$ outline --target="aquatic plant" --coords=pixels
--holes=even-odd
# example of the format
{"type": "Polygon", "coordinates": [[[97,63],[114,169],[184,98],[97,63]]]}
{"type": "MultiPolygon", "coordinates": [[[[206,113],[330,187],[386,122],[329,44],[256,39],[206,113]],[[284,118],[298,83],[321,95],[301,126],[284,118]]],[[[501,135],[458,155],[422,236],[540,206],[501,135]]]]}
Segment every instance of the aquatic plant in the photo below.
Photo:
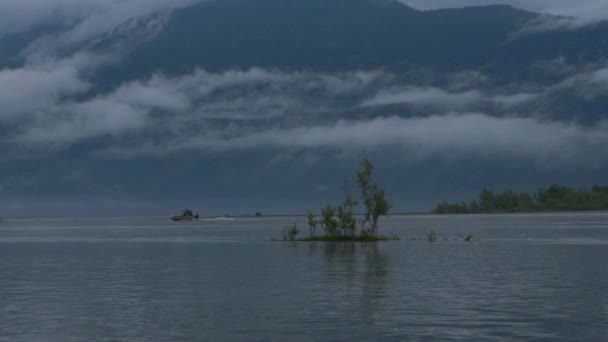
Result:
{"type": "Polygon", "coordinates": [[[363,230],[368,229],[367,226],[369,224],[369,231],[372,236],[376,237],[378,234],[378,222],[380,217],[387,215],[391,207],[390,203],[386,196],[385,191],[376,183],[371,180],[371,177],[373,173],[373,165],[368,159],[364,159],[357,173],[357,178],[358,186],[361,192],[361,196],[365,207],[364,217],[361,224],[361,229],[363,230]]]}
{"type": "Polygon", "coordinates": [[[355,217],[355,207],[357,206],[357,202],[353,200],[350,194],[349,195],[346,189],[346,196],[344,201],[341,205],[337,207],[337,216],[340,230],[342,235],[346,236],[355,237],[356,229],[357,225],[357,221],[355,217]]]}
{"type": "Polygon", "coordinates": [[[284,228],[283,232],[282,233],[284,242],[285,241],[295,241],[298,234],[299,234],[299,230],[297,226],[297,224],[294,224],[290,227],[284,228]]]}
{"type": "MultiPolygon", "coordinates": [[[[299,239],[303,241],[367,241],[390,240],[400,239],[394,234],[390,237],[383,237],[378,235],[380,217],[387,215],[391,206],[384,190],[372,180],[373,166],[369,160],[363,159],[357,171],[357,184],[361,194],[362,202],[365,208],[362,220],[357,220],[356,215],[358,202],[352,197],[348,190],[348,181],[344,185],[345,198],[341,204],[337,206],[328,203],[321,211],[321,216],[318,221],[310,211],[307,215],[309,230],[309,238],[299,239]],[[322,227],[324,236],[316,237],[316,228],[318,224],[322,227]],[[359,233],[357,234],[358,222],[360,227],[359,233]]],[[[296,239],[292,229],[285,229],[283,232],[284,240],[292,241],[296,239]]]]}
{"type": "Polygon", "coordinates": [[[426,237],[428,242],[436,242],[438,238],[436,233],[432,230],[431,231],[426,233],[426,237]]]}
{"type": "Polygon", "coordinates": [[[307,217],[309,229],[310,238],[311,237],[315,236],[316,232],[316,229],[318,222],[315,218],[315,216],[311,213],[313,212],[308,212],[307,217]]]}
{"type": "Polygon", "coordinates": [[[321,224],[324,230],[325,235],[334,236],[338,236],[338,222],[335,218],[336,210],[332,205],[328,204],[325,208],[323,208],[321,213],[322,217],[321,224]]]}
{"type": "Polygon", "coordinates": [[[469,235],[460,235],[461,238],[466,242],[471,242],[473,240],[474,236],[471,234],[467,234],[469,235]]]}

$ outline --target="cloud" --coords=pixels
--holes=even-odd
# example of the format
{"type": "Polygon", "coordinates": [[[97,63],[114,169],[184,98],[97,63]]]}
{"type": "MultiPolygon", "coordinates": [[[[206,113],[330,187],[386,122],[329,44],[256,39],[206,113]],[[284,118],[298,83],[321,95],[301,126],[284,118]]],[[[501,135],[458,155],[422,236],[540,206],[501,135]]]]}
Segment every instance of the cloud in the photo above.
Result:
{"type": "MultiPolygon", "coordinates": [[[[519,105],[536,98],[538,94],[522,93],[498,95],[486,95],[475,89],[453,92],[434,87],[394,86],[394,77],[378,72],[353,72],[330,74],[307,72],[285,72],[253,68],[248,70],[213,73],[198,69],[191,74],[179,77],[153,76],[147,80],[129,82],[107,93],[92,97],[82,94],[89,86],[75,67],[61,61],[54,64],[62,66],[40,72],[34,67],[19,70],[20,73],[32,73],[28,83],[16,88],[19,98],[8,92],[4,102],[5,118],[17,122],[13,135],[7,140],[20,145],[34,145],[59,147],[78,143],[84,140],[105,137],[121,138],[128,135],[144,139],[149,135],[172,136],[191,135],[193,131],[207,131],[226,126],[237,130],[249,125],[259,129],[267,125],[297,124],[305,122],[330,122],[344,117],[344,112],[365,110],[365,116],[386,115],[381,106],[400,104],[434,108],[441,112],[464,110],[489,103],[507,107],[519,105]],[[365,100],[366,95],[374,92],[374,96],[365,100]],[[27,101],[31,96],[36,101],[27,101]]],[[[0,72],[0,81],[5,78],[8,86],[13,69],[0,72]]]]}
{"type": "Polygon", "coordinates": [[[595,93],[599,90],[608,90],[608,68],[604,67],[588,71],[583,71],[565,79],[552,87],[548,88],[551,90],[572,89],[573,91],[578,90],[585,92],[588,91],[595,93]]]}
{"type": "Polygon", "coordinates": [[[517,106],[532,101],[537,98],[541,96],[541,94],[535,93],[516,93],[518,94],[504,95],[498,95],[491,97],[489,97],[489,101],[509,107],[513,106],[517,106]]]}
{"type": "Polygon", "coordinates": [[[571,116],[577,116],[584,120],[588,120],[595,121],[597,117],[605,117],[605,107],[604,100],[608,94],[608,68],[603,67],[593,70],[579,70],[580,72],[546,88],[541,99],[540,103],[544,103],[555,112],[559,112],[565,109],[571,111],[571,116]],[[580,110],[581,104],[584,104],[585,109],[580,110]]]}
{"type": "Polygon", "coordinates": [[[120,29],[134,29],[137,33],[138,39],[142,40],[159,32],[168,16],[156,15],[160,13],[167,13],[174,9],[180,8],[205,0],[129,0],[117,1],[95,0],[5,0],[0,2],[0,39],[7,34],[22,32],[41,27],[46,27],[46,32],[42,32],[40,36],[29,44],[22,53],[28,60],[37,62],[63,53],[71,48],[86,46],[109,33],[120,34],[120,29]],[[155,15],[142,22],[140,18],[145,18],[155,15]]]}
{"type": "Polygon", "coordinates": [[[377,106],[397,104],[405,104],[460,108],[467,106],[467,105],[481,101],[483,97],[479,91],[475,90],[471,90],[459,93],[451,93],[441,89],[433,87],[424,88],[414,87],[407,87],[402,89],[392,89],[380,91],[371,99],[364,101],[363,106],[377,106]]]}
{"type": "Polygon", "coordinates": [[[121,138],[125,135],[159,134],[163,135],[184,134],[195,128],[203,129],[217,125],[236,125],[240,122],[266,121],[294,113],[304,118],[313,113],[317,114],[336,96],[343,94],[351,95],[365,88],[373,81],[383,77],[381,73],[371,72],[356,72],[331,75],[305,72],[288,73],[254,68],[244,71],[229,71],[221,73],[210,73],[203,70],[197,70],[191,74],[172,78],[157,74],[146,80],[129,82],[107,93],[92,96],[86,93],[90,85],[82,78],[82,74],[77,68],[59,60],[54,67],[34,65],[18,69],[0,71],[0,85],[13,86],[12,91],[7,91],[0,96],[0,103],[4,109],[3,120],[12,125],[11,133],[4,137],[13,144],[55,148],[78,143],[84,140],[105,137],[121,138]],[[311,92],[319,92],[323,94],[311,96],[311,92]]]}
{"type": "Polygon", "coordinates": [[[40,23],[60,20],[73,23],[73,27],[69,34],[75,39],[81,39],[110,30],[131,18],[143,16],[159,11],[183,7],[203,0],[174,0],[170,1],[160,0],[128,0],[118,1],[96,0],[3,0],[0,4],[0,37],[8,33],[26,30],[40,23]]]}
{"type": "Polygon", "coordinates": [[[36,115],[41,111],[53,106],[67,96],[83,93],[89,89],[90,84],[80,78],[79,72],[75,67],[67,65],[46,68],[40,67],[0,70],[0,109],[0,122],[18,120],[28,116],[36,115]]]}
{"type": "Polygon", "coordinates": [[[162,155],[182,151],[199,151],[212,152],[232,150],[250,150],[259,148],[302,149],[332,148],[340,151],[353,152],[368,150],[381,150],[403,158],[420,159],[435,157],[450,159],[471,156],[493,159],[526,158],[545,165],[570,164],[576,161],[597,159],[602,146],[608,143],[607,122],[593,128],[586,128],[572,124],[556,122],[544,122],[529,118],[497,118],[478,113],[453,114],[419,118],[381,117],[370,120],[342,120],[329,124],[233,132],[219,130],[205,135],[181,137],[164,144],[145,144],[136,150],[114,149],[113,153],[162,155]]]}
{"type": "Polygon", "coordinates": [[[451,92],[435,87],[413,87],[408,87],[381,90],[373,97],[363,102],[362,105],[366,107],[373,106],[380,106],[400,104],[408,104],[416,106],[428,106],[436,108],[446,108],[452,110],[462,109],[472,105],[488,102],[509,106],[519,105],[532,100],[540,95],[532,93],[522,93],[510,95],[499,95],[493,96],[485,95],[477,90],[471,90],[460,92],[451,92]]]}
{"type": "MultiPolygon", "coordinates": [[[[278,149],[333,149],[347,153],[368,149],[391,151],[407,158],[453,158],[463,156],[528,158],[543,162],[570,162],[586,158],[608,141],[605,122],[584,128],[567,122],[542,121],[525,112],[511,115],[518,106],[544,96],[551,88],[534,93],[522,91],[525,87],[510,86],[511,93],[504,93],[491,89],[471,89],[454,92],[437,87],[404,85],[392,76],[379,72],[348,72],[332,74],[309,72],[288,72],[256,68],[215,73],[199,69],[188,75],[173,78],[158,74],[148,79],[126,83],[106,93],[93,96],[87,93],[89,86],[78,69],[63,61],[57,61],[54,67],[35,65],[20,69],[0,71],[0,82],[13,91],[0,98],[4,111],[1,120],[12,128],[0,140],[4,144],[38,150],[59,149],[102,138],[90,147],[107,158],[128,158],[153,155],[160,156],[187,151],[215,152],[271,148],[278,149]],[[390,104],[407,104],[423,107],[418,114],[401,117],[398,108],[381,108],[390,104]],[[484,106],[497,112],[473,111],[484,106]],[[428,105],[434,108],[435,116],[425,112],[428,105]]],[[[600,69],[573,78],[578,82],[608,84],[608,71],[600,69]]]]}
{"type": "Polygon", "coordinates": [[[560,30],[575,29],[585,25],[584,21],[579,18],[569,17],[563,17],[544,14],[531,20],[520,29],[512,34],[513,39],[523,35],[547,31],[560,30]]]}
{"type": "Polygon", "coordinates": [[[595,71],[589,74],[589,78],[590,82],[595,83],[593,84],[601,85],[608,88],[608,68],[604,68],[595,71]]]}

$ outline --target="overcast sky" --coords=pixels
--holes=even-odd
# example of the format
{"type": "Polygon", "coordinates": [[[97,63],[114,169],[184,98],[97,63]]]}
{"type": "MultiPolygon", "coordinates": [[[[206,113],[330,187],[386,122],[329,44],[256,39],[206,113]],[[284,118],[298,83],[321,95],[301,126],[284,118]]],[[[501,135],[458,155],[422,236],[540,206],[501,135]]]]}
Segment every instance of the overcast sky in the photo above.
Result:
{"type": "MultiPolygon", "coordinates": [[[[28,157],[65,155],[75,160],[71,163],[57,161],[54,172],[62,177],[56,188],[94,188],[99,184],[120,185],[110,195],[120,197],[123,192],[135,191],[126,180],[124,184],[94,167],[114,161],[162,160],[177,155],[222,156],[215,171],[220,186],[230,187],[235,182],[222,180],[223,173],[245,179],[251,172],[237,156],[235,162],[224,155],[248,156],[260,151],[272,151],[280,156],[268,161],[256,159],[260,176],[278,165],[290,167],[291,161],[282,162],[284,155],[295,155],[299,161],[302,151],[313,151],[318,165],[323,164],[320,154],[330,160],[346,156],[389,154],[395,159],[421,165],[435,161],[450,162],[449,172],[464,159],[492,166],[500,158],[527,171],[531,167],[556,182],[555,170],[566,173],[584,164],[591,170],[608,168],[608,151],[602,147],[608,144],[608,120],[599,120],[592,125],[581,125],[575,120],[551,120],[564,93],[587,104],[608,95],[608,66],[603,63],[573,66],[569,77],[547,85],[513,84],[491,88],[492,79],[480,72],[468,70],[445,77],[447,81],[439,85],[420,80],[403,79],[392,73],[375,70],[353,70],[349,72],[325,73],[308,70],[290,71],[261,68],[216,72],[200,69],[179,76],[149,75],[88,97],[88,91],[96,86],[88,76],[90,69],[120,60],[113,51],[95,55],[81,51],[69,56],[46,52],[80,42],[86,42],[132,18],[205,0],[0,0],[0,35],[23,30],[50,19],[60,18],[71,23],[71,29],[59,35],[51,34],[37,40],[20,53],[27,58],[24,66],[0,69],[0,130],[0,147],[21,160],[3,160],[13,169],[28,169],[28,157]],[[87,158],[75,157],[67,151],[85,151],[87,158]]],[[[582,17],[584,23],[608,17],[608,0],[505,0],[509,4],[530,10],[582,17]]],[[[0,204],[4,193],[27,194],[47,185],[49,176],[40,177],[10,170],[0,180],[0,204]]],[[[401,0],[422,10],[501,3],[491,0],[401,0]]],[[[159,172],[157,191],[181,169],[163,166],[159,172]]],[[[538,63],[539,68],[567,70],[560,57],[538,63]]],[[[302,181],[296,173],[293,179],[285,178],[285,185],[302,181]]],[[[215,178],[205,177],[212,186],[215,178]]],[[[476,191],[478,182],[470,186],[476,191]]],[[[310,171],[319,167],[306,166],[310,171]]],[[[3,165],[0,160],[0,179],[3,165]]],[[[468,177],[468,169],[461,173],[468,177]]]]}

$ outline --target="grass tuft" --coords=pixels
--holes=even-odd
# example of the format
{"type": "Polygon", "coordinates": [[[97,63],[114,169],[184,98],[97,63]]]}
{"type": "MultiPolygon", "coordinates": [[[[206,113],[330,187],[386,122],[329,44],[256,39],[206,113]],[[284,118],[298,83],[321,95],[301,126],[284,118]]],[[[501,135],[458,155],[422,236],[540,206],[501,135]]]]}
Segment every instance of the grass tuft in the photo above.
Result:
{"type": "Polygon", "coordinates": [[[426,233],[426,238],[428,242],[436,242],[438,238],[436,233],[432,230],[430,232],[426,233]]]}
{"type": "Polygon", "coordinates": [[[474,236],[471,234],[467,234],[469,235],[460,235],[461,238],[466,242],[471,242],[473,240],[474,236]]]}
{"type": "Polygon", "coordinates": [[[292,226],[285,228],[284,229],[282,233],[283,239],[283,241],[296,241],[296,238],[299,233],[299,230],[296,224],[293,224],[292,226]]]}

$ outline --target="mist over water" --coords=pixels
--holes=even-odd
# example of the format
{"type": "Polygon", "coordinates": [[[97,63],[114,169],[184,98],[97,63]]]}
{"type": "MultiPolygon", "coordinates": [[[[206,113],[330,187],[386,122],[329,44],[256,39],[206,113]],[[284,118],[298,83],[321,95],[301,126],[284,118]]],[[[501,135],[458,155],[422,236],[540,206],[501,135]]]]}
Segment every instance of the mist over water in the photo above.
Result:
{"type": "Polygon", "coordinates": [[[0,223],[0,341],[239,341],[248,340],[333,341],[436,340],[457,341],[600,341],[608,334],[608,296],[605,291],[608,280],[608,214],[562,214],[556,215],[425,216],[389,217],[383,221],[382,232],[400,234],[402,241],[373,244],[291,243],[269,241],[280,236],[280,228],[296,221],[304,232],[304,218],[277,218],[213,220],[177,224],[163,219],[10,221],[0,223]],[[433,244],[423,241],[424,233],[432,228],[439,234],[439,241],[433,244]],[[465,244],[457,235],[473,233],[480,240],[465,244]]]}

